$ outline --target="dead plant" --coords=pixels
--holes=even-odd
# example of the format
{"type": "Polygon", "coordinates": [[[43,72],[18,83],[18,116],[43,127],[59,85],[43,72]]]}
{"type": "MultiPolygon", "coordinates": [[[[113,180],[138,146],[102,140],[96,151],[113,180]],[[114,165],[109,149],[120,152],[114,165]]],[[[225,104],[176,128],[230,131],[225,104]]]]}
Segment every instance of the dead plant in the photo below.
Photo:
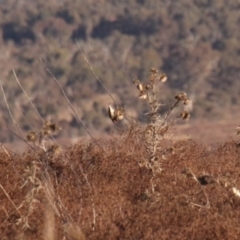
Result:
{"type": "Polygon", "coordinates": [[[149,122],[146,127],[144,132],[145,136],[145,147],[149,157],[145,164],[149,168],[153,170],[153,172],[160,172],[161,168],[159,160],[159,154],[156,153],[163,148],[161,146],[159,143],[164,139],[164,137],[169,131],[172,125],[180,118],[185,120],[189,118],[190,114],[184,109],[180,114],[173,116],[173,112],[181,102],[185,105],[189,104],[189,100],[186,93],[181,93],[175,96],[175,102],[165,116],[166,117],[162,117],[160,113],[160,109],[164,104],[161,103],[159,98],[160,92],[158,84],[163,83],[167,81],[167,75],[163,73],[159,74],[158,70],[151,68],[149,74],[148,82],[146,84],[137,79],[133,80],[134,83],[139,91],[139,99],[142,99],[148,103],[149,111],[144,115],[147,115],[149,119],[149,122]]]}

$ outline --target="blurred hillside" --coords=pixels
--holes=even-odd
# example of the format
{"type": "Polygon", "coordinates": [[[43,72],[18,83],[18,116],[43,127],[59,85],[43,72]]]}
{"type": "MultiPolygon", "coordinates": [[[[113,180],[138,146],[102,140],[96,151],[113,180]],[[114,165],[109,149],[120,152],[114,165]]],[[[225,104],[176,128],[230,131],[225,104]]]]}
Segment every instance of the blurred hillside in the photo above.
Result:
{"type": "MultiPolygon", "coordinates": [[[[36,1],[24,0],[1,0],[0,5],[0,75],[9,105],[16,121],[26,131],[30,129],[28,122],[35,128],[39,128],[42,124],[15,80],[12,70],[14,68],[19,80],[44,119],[50,116],[61,124],[63,128],[62,136],[73,137],[84,134],[84,130],[79,125],[64,99],[60,90],[39,60],[41,58],[44,63],[61,83],[71,102],[88,127],[97,131],[104,132],[110,131],[110,121],[106,116],[106,107],[112,100],[96,79],[83,57],[76,43],[77,39],[85,55],[93,67],[95,72],[104,83],[117,101],[127,108],[133,116],[138,115],[141,121],[144,108],[137,98],[138,93],[132,83],[133,78],[137,77],[142,80],[147,78],[149,68],[154,67],[167,74],[169,79],[163,90],[162,95],[163,102],[170,106],[175,93],[182,90],[187,92],[194,100],[193,118],[223,118],[227,115],[235,112],[239,104],[240,83],[239,79],[240,73],[240,33],[239,29],[240,21],[240,1],[216,0],[180,0],[173,3],[165,0],[154,1],[134,0],[129,1],[105,0],[62,0],[36,1]]],[[[1,142],[12,140],[13,137],[5,127],[5,123],[11,121],[1,94],[0,109],[0,128],[2,133],[0,138],[1,142]]]]}

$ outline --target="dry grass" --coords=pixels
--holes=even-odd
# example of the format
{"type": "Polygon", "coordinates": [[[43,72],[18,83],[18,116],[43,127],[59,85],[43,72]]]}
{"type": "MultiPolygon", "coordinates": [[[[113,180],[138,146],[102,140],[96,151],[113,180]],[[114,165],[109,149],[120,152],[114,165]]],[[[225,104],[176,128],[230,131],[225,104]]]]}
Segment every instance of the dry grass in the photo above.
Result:
{"type": "MultiPolygon", "coordinates": [[[[59,146],[53,137],[60,128],[55,121],[45,121],[41,118],[43,125],[39,131],[34,129],[25,136],[21,132],[23,140],[29,145],[29,150],[19,156],[3,147],[0,153],[0,199],[1,203],[0,214],[0,239],[46,239],[50,240],[59,239],[79,240],[90,239],[239,239],[240,235],[239,225],[240,217],[239,211],[240,203],[240,184],[239,180],[240,168],[239,156],[240,150],[238,142],[227,142],[210,149],[190,139],[178,139],[177,136],[171,137],[172,127],[179,118],[185,120],[189,118],[189,114],[184,107],[189,104],[189,99],[185,93],[176,94],[173,105],[164,116],[159,115],[162,104],[159,99],[159,85],[167,80],[166,74],[159,74],[157,70],[151,68],[148,83],[144,84],[138,80],[134,81],[139,91],[139,99],[146,101],[149,108],[147,125],[143,125],[128,116],[127,111],[114,102],[115,106],[109,105],[108,111],[110,119],[115,123],[126,119],[125,123],[127,128],[107,140],[93,138],[91,134],[91,141],[82,141],[66,149],[59,146]]],[[[5,97],[5,101],[14,124],[22,131],[15,121],[5,97]]],[[[66,101],[73,108],[64,91],[60,86],[66,101]]],[[[53,79],[59,84],[58,79],[53,79]]]]}
{"type": "Polygon", "coordinates": [[[235,142],[227,142],[210,151],[203,146],[191,140],[179,141],[170,147],[166,146],[164,158],[160,155],[162,170],[160,174],[155,174],[144,166],[140,168],[139,163],[147,154],[140,141],[134,137],[134,130],[130,133],[125,133],[102,144],[107,156],[94,144],[81,142],[64,151],[64,159],[60,156],[48,158],[44,151],[42,154],[31,151],[20,156],[12,156],[10,160],[5,153],[1,153],[1,173],[0,182],[5,191],[0,190],[1,207],[0,222],[1,230],[0,238],[5,239],[23,239],[148,239],[238,239],[240,235],[238,224],[240,220],[239,209],[240,205],[239,192],[240,186],[239,177],[240,169],[239,158],[240,150],[235,142]],[[9,197],[5,196],[7,191],[9,197]]]}

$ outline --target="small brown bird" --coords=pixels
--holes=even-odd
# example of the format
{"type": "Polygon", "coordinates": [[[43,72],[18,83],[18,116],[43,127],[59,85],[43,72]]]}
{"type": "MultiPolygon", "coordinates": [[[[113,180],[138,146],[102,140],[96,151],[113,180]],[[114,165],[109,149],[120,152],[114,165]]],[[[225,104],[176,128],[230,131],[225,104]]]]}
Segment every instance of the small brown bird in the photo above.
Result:
{"type": "Polygon", "coordinates": [[[115,114],[115,110],[111,105],[110,103],[108,107],[108,112],[109,118],[113,121],[115,114]]]}
{"type": "Polygon", "coordinates": [[[109,118],[113,121],[111,122],[116,123],[118,121],[123,119],[124,117],[124,109],[120,108],[115,109],[110,105],[112,104],[109,104],[108,108],[108,112],[109,118]]]}

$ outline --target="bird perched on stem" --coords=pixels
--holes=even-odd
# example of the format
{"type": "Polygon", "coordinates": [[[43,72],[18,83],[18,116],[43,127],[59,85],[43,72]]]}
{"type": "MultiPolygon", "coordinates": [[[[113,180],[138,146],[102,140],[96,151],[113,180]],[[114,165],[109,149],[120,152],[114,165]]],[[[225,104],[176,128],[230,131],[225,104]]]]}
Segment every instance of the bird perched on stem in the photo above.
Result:
{"type": "Polygon", "coordinates": [[[123,119],[124,117],[124,110],[123,108],[119,108],[119,107],[115,109],[115,108],[110,105],[112,104],[109,104],[108,108],[108,112],[109,118],[113,121],[111,122],[116,123],[118,121],[123,119]]]}

